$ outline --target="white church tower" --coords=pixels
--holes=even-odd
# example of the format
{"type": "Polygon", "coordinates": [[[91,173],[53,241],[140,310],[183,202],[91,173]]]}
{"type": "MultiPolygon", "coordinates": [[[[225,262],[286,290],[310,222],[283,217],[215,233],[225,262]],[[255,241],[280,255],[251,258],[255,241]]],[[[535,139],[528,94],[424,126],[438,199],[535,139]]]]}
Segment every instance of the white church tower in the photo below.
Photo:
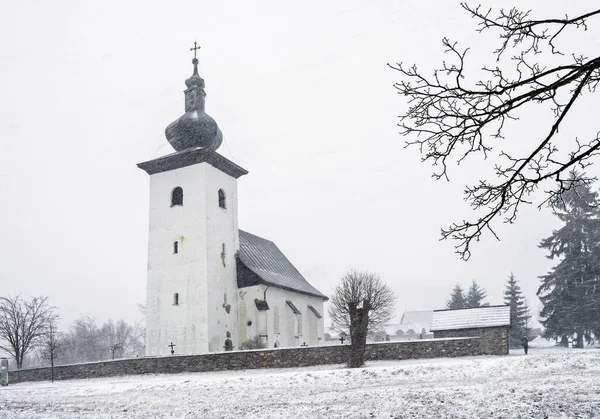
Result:
{"type": "Polygon", "coordinates": [[[222,351],[227,342],[238,341],[239,329],[237,284],[235,255],[239,247],[237,204],[237,179],[248,172],[214,151],[222,144],[222,134],[217,124],[205,111],[205,83],[198,73],[198,61],[195,57],[193,75],[186,80],[185,101],[185,114],[168,126],[164,134],[176,152],[138,165],[150,175],[150,202],[147,293],[146,356],[181,354],[222,351]]]}
{"type": "Polygon", "coordinates": [[[205,113],[205,83],[198,73],[198,60],[193,58],[193,75],[186,80],[185,113],[166,128],[165,135],[176,152],[137,165],[150,175],[150,203],[146,319],[146,355],[193,354],[238,349],[245,344],[259,340],[264,347],[319,346],[324,341],[323,304],[328,298],[310,284],[272,241],[238,229],[237,179],[248,172],[216,152],[224,138],[215,121],[205,113]]]}

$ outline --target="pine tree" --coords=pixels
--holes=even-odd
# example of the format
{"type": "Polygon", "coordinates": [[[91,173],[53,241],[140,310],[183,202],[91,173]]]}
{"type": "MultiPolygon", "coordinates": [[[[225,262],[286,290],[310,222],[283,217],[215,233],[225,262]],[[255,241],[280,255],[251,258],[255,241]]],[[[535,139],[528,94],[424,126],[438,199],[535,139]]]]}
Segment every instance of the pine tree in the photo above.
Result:
{"type": "Polygon", "coordinates": [[[447,309],[462,309],[467,308],[466,298],[463,290],[461,286],[457,284],[452,291],[450,299],[447,301],[446,306],[447,309]]]}
{"type": "Polygon", "coordinates": [[[577,336],[577,347],[583,347],[584,336],[591,340],[592,333],[598,333],[598,325],[600,321],[600,283],[599,278],[600,264],[598,244],[600,237],[600,222],[598,218],[598,194],[591,191],[590,186],[574,180],[577,175],[573,172],[569,186],[553,209],[555,215],[564,222],[564,226],[542,241],[539,246],[549,251],[548,259],[560,258],[560,262],[547,274],[540,277],[541,281],[537,294],[544,306],[541,312],[546,337],[560,338],[564,345],[570,337],[577,336]]]}
{"type": "Polygon", "coordinates": [[[526,302],[521,289],[512,271],[507,282],[504,294],[504,302],[506,305],[510,305],[510,322],[511,326],[509,334],[509,340],[511,348],[519,347],[521,339],[528,336],[529,312],[526,302]]]}
{"type": "Polygon", "coordinates": [[[466,297],[466,307],[471,308],[481,307],[490,305],[482,302],[486,297],[486,292],[477,284],[474,279],[466,297]]]}

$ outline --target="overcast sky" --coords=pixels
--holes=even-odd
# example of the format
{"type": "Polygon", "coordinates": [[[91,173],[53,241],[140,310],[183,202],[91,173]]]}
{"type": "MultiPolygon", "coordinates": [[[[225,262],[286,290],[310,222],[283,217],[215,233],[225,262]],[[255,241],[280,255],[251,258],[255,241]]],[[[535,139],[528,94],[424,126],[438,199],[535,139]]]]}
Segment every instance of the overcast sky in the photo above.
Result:
{"type": "MultiPolygon", "coordinates": [[[[239,180],[239,224],[242,229],[274,241],[312,284],[327,295],[348,268],[366,269],[379,273],[398,294],[398,312],[442,308],[456,282],[467,288],[474,278],[487,290],[489,303],[500,304],[507,276],[513,271],[536,310],[540,307],[535,295],[539,279],[553,264],[536,245],[560,224],[549,212],[525,207],[515,225],[497,225],[500,243],[487,236],[473,248],[473,258],[465,264],[453,252],[453,242],[439,242],[439,229],[471,215],[461,196],[465,183],[477,181],[479,163],[451,170],[451,182],[432,180],[430,167],[421,163],[417,150],[403,148],[405,139],[398,135],[397,117],[407,106],[392,86],[400,77],[386,63],[416,63],[424,70],[431,70],[444,59],[441,40],[444,35],[472,48],[473,62],[495,45],[475,32],[475,23],[459,6],[458,1],[428,0],[238,1],[38,1],[4,2],[0,19],[0,160],[0,294],[48,295],[62,316],[65,328],[78,316],[91,315],[101,322],[109,318],[139,319],[136,304],[145,302],[148,221],[148,176],[135,164],[173,151],[164,136],[164,128],[183,113],[184,81],[192,72],[190,47],[196,39],[202,47],[199,56],[201,73],[206,82],[207,113],[217,120],[226,140],[218,151],[250,172],[239,180]]],[[[529,116],[509,129],[513,135],[504,141],[529,147],[541,138],[540,119],[529,116]]],[[[542,16],[571,12],[564,1],[520,1],[484,2],[533,8],[542,16]]],[[[569,123],[574,128],[598,116],[598,105],[587,103],[569,123]]],[[[598,30],[581,34],[575,43],[598,50],[598,30]]],[[[581,0],[575,13],[596,2],[581,0]]]]}

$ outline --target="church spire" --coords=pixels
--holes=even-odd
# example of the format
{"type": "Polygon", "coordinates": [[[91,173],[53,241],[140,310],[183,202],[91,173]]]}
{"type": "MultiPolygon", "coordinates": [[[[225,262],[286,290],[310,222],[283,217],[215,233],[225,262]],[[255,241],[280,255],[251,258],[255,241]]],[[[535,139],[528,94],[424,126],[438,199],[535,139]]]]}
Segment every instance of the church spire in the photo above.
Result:
{"type": "Polygon", "coordinates": [[[196,52],[202,47],[198,46],[196,40],[193,47],[189,50],[194,52],[194,57],[192,61],[194,68],[192,76],[186,80],[186,84],[188,88],[198,87],[202,89],[204,88],[204,80],[199,76],[198,71],[198,61],[196,54],[196,52]]]}
{"type": "Polygon", "coordinates": [[[185,114],[168,126],[164,132],[169,142],[176,151],[181,151],[196,148],[205,148],[216,150],[222,142],[222,134],[216,122],[210,116],[205,113],[205,98],[206,94],[204,90],[205,83],[198,73],[198,60],[195,53],[201,48],[194,41],[194,47],[189,50],[194,52],[194,57],[192,63],[194,67],[192,76],[185,81],[187,88],[184,92],[185,98],[185,114]]]}

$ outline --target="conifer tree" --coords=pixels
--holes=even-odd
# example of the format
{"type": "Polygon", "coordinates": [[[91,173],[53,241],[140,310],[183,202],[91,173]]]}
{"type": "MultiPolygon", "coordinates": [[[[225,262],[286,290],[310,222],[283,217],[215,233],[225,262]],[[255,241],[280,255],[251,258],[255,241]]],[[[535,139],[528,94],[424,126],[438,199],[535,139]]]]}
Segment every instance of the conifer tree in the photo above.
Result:
{"type": "Polygon", "coordinates": [[[481,307],[490,305],[482,302],[486,297],[486,292],[479,286],[474,279],[466,297],[466,307],[471,308],[481,307]]]}
{"type": "Polygon", "coordinates": [[[454,287],[450,297],[446,304],[446,309],[462,309],[467,308],[466,298],[464,292],[463,288],[457,283],[455,287],[454,287]]]}
{"type": "Polygon", "coordinates": [[[549,251],[548,259],[560,259],[559,263],[547,274],[540,277],[541,281],[537,294],[544,306],[541,315],[546,337],[560,338],[564,345],[570,337],[576,337],[576,347],[583,347],[584,337],[591,339],[591,335],[598,332],[598,325],[600,321],[600,295],[599,286],[600,262],[598,245],[600,237],[600,226],[598,216],[598,194],[591,191],[589,185],[576,181],[578,174],[572,173],[567,190],[561,194],[561,198],[553,207],[554,214],[563,222],[564,226],[542,241],[539,246],[549,251]]]}
{"type": "Polygon", "coordinates": [[[510,320],[511,326],[509,334],[509,340],[511,348],[519,347],[521,339],[528,336],[529,332],[528,327],[530,314],[524,297],[521,289],[512,271],[507,282],[504,294],[504,302],[506,305],[510,305],[510,320]]]}

